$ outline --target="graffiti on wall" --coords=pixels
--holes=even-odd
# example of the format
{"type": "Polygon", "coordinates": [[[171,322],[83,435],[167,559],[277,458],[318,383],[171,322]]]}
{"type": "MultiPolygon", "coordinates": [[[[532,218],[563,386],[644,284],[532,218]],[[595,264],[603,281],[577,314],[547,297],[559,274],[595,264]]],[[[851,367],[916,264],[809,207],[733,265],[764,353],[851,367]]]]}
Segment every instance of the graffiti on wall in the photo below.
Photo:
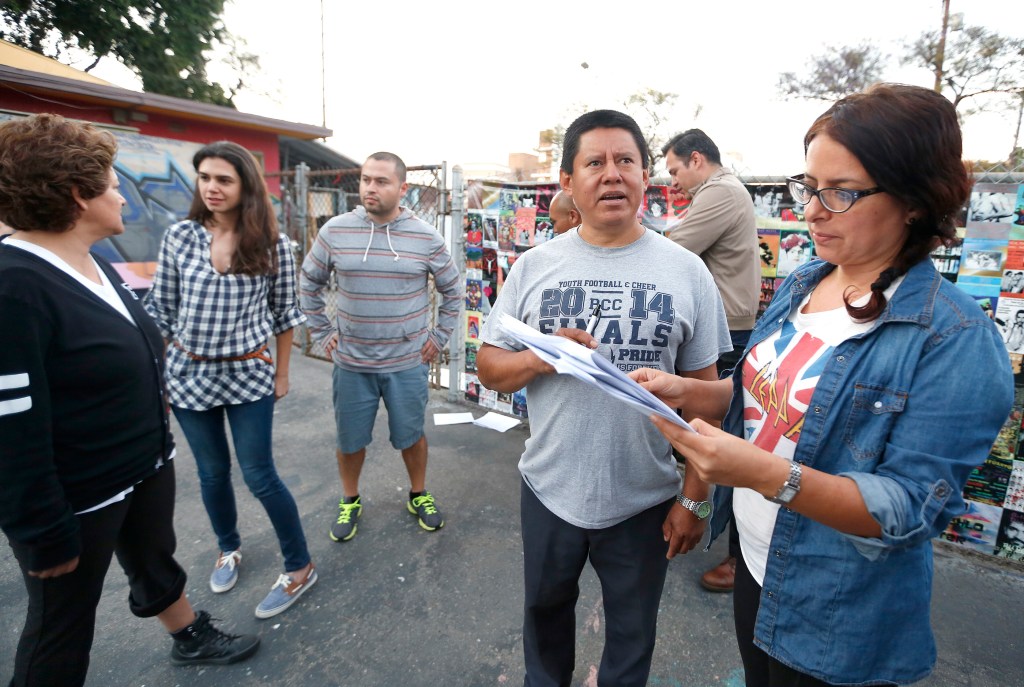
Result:
{"type": "Polygon", "coordinates": [[[123,217],[126,230],[124,234],[104,240],[95,249],[113,262],[121,275],[133,288],[148,288],[152,282],[161,238],[165,229],[186,216],[192,201],[194,182],[192,167],[192,157],[202,144],[148,136],[134,133],[116,132],[119,148],[114,168],[121,185],[120,190],[126,201],[123,217]]]}
{"type": "MultiPolygon", "coordinates": [[[[118,150],[114,166],[126,204],[122,214],[126,231],[122,235],[105,239],[94,246],[94,251],[111,261],[124,279],[133,288],[148,289],[152,283],[160,241],[165,228],[185,217],[191,204],[194,185],[192,157],[203,144],[143,135],[135,132],[110,130],[117,140],[118,150]]],[[[12,119],[17,115],[0,113],[0,121],[12,119]]]]}

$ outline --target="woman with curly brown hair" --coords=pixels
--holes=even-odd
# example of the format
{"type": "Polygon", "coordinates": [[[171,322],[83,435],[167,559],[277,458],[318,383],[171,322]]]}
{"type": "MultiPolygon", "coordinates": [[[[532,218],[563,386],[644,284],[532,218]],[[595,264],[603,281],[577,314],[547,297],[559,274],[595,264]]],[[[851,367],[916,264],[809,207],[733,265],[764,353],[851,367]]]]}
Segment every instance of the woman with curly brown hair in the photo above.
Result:
{"type": "Polygon", "coordinates": [[[961,492],[973,468],[984,461],[1012,405],[1013,387],[1008,355],[995,327],[970,296],[941,277],[928,254],[938,246],[956,244],[954,221],[972,186],[961,158],[961,135],[954,107],[942,96],[921,87],[881,84],[838,101],[815,121],[804,138],[806,171],[789,181],[793,197],[802,203],[818,259],[802,266],[786,279],[756,326],[733,378],[706,383],[645,369],[632,376],[692,419],[693,433],[655,419],[655,423],[703,480],[716,484],[710,532],[713,540],[733,515],[740,541],[734,596],[735,626],[748,687],[908,684],[926,677],[937,659],[929,618],[932,577],[931,542],[964,507],[961,492]]]}
{"type": "Polygon", "coordinates": [[[159,333],[136,296],[107,261],[89,251],[97,242],[124,232],[121,213],[124,202],[113,167],[117,144],[109,133],[53,115],[41,114],[0,124],[0,219],[16,230],[0,242],[0,464],[0,524],[20,565],[29,597],[26,623],[15,656],[13,685],[81,685],[85,681],[102,583],[114,553],[128,578],[130,611],[138,617],[157,617],[174,638],[171,656],[174,663],[232,663],[256,652],[259,637],[227,635],[212,626],[207,612],[195,613],[184,594],[186,574],[175,560],[173,441],[169,432],[162,377],[162,344],[159,333]]]}

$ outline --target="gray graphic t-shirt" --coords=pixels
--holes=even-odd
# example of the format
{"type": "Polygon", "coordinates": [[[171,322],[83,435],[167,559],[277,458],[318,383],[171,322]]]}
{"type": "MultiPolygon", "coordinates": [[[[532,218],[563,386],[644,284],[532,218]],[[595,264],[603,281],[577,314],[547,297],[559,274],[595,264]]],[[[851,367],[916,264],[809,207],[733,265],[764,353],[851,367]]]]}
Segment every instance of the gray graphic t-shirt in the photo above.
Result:
{"type": "MultiPolygon", "coordinates": [[[[716,362],[719,355],[732,349],[726,318],[717,288],[704,263],[692,253],[650,230],[632,244],[617,248],[600,248],[583,241],[575,229],[556,240],[544,243],[517,258],[480,335],[484,342],[509,350],[523,349],[503,332],[498,321],[504,312],[547,334],[566,326],[584,329],[595,306],[601,303],[601,319],[594,334],[600,345],[597,351],[625,372],[646,366],[667,371],[701,369],[716,362]]],[[[681,485],[669,444],[642,413],[578,380],[557,374],[538,377],[527,386],[531,433],[518,466],[527,484],[551,513],[580,528],[607,528],[678,494],[681,485]]]]}

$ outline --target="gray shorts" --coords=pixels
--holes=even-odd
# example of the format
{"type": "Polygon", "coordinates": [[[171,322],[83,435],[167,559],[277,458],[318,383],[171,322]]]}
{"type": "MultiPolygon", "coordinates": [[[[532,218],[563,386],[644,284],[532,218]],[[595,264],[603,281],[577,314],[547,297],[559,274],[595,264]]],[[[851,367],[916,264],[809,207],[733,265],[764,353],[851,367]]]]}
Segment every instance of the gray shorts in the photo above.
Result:
{"type": "Polygon", "coordinates": [[[426,403],[428,394],[429,364],[421,364],[411,369],[390,373],[354,372],[334,365],[333,378],[333,396],[337,433],[337,448],[343,453],[354,453],[370,444],[379,403],[382,398],[387,410],[391,445],[398,450],[409,448],[423,436],[426,403]]]}

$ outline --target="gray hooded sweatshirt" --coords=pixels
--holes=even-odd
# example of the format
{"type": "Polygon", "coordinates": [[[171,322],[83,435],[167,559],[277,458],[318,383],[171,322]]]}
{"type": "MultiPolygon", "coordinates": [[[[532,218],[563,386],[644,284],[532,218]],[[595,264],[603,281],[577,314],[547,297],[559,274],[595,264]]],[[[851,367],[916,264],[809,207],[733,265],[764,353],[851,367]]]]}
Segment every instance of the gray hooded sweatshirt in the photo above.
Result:
{"type": "Polygon", "coordinates": [[[446,345],[458,318],[464,291],[460,276],[442,237],[434,227],[417,218],[404,206],[396,219],[386,225],[375,225],[360,205],[353,211],[330,219],[321,229],[302,266],[299,285],[301,309],[306,313],[309,330],[313,339],[322,341],[337,331],[340,340],[333,354],[333,361],[342,368],[359,372],[399,372],[421,364],[420,349],[429,337],[440,350],[446,345]],[[325,309],[324,290],[332,270],[336,273],[338,287],[334,322],[330,320],[325,309]],[[433,276],[437,290],[442,296],[436,327],[430,329],[430,305],[428,291],[428,274],[433,276]]]}

